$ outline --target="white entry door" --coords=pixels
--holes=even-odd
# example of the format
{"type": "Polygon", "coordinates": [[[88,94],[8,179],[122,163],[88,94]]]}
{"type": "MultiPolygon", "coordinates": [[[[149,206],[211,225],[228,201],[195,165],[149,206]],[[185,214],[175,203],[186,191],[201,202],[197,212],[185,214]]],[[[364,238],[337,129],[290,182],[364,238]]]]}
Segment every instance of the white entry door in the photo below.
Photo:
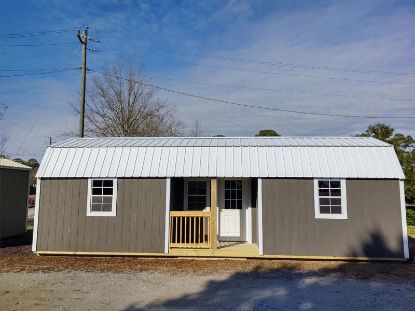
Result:
{"type": "Polygon", "coordinates": [[[220,240],[225,241],[241,241],[245,240],[244,231],[244,214],[245,212],[243,206],[243,186],[242,180],[230,179],[232,180],[225,180],[223,186],[222,198],[219,210],[219,232],[220,240]]]}

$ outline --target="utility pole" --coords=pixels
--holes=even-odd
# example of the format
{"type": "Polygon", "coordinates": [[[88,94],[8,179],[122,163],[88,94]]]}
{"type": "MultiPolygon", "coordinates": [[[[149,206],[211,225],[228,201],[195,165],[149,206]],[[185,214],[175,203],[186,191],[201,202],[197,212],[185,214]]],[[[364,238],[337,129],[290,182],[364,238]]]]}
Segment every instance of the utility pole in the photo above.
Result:
{"type": "Polygon", "coordinates": [[[85,103],[86,81],[86,75],[87,53],[88,30],[88,27],[86,24],[83,31],[82,36],[80,35],[80,31],[78,30],[77,36],[82,46],[82,56],[81,79],[81,87],[80,108],[79,132],[79,137],[84,137],[84,127],[85,107],[85,103]]]}

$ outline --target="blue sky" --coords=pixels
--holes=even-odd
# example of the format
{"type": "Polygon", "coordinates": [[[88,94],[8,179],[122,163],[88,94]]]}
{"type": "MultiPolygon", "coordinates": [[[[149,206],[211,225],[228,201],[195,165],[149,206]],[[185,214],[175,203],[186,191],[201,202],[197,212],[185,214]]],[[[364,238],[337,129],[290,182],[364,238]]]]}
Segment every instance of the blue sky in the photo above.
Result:
{"type": "MultiPolygon", "coordinates": [[[[90,44],[99,51],[89,53],[88,67],[99,70],[110,64],[133,64],[147,73],[153,84],[199,95],[246,104],[325,113],[394,116],[415,116],[415,35],[415,6],[413,1],[135,1],[4,1],[0,5],[0,34],[32,32],[90,26],[90,35],[101,40],[101,44],[90,44]],[[274,64],[234,61],[235,58],[270,61],[274,64]],[[214,58],[210,55],[228,57],[234,60],[214,58]]],[[[50,136],[56,142],[77,129],[77,119],[70,107],[70,103],[79,103],[80,72],[75,71],[48,75],[5,78],[0,78],[0,100],[10,106],[0,125],[0,134],[8,136],[7,151],[11,157],[42,157],[50,136]]],[[[199,120],[203,133],[207,136],[220,133],[229,136],[253,136],[260,128],[272,128],[284,135],[352,135],[364,130],[368,124],[378,121],[389,123],[401,132],[414,134],[414,119],[382,119],[378,120],[308,116],[243,108],[160,92],[158,96],[167,102],[184,125],[184,134],[188,134],[193,120],[199,120]]],[[[15,69],[68,68],[80,66],[80,53],[74,31],[55,35],[5,39],[0,38],[0,75],[22,73],[5,71],[15,69]],[[44,43],[65,43],[64,45],[24,47],[3,46],[9,44],[39,44],[44,43]]]]}

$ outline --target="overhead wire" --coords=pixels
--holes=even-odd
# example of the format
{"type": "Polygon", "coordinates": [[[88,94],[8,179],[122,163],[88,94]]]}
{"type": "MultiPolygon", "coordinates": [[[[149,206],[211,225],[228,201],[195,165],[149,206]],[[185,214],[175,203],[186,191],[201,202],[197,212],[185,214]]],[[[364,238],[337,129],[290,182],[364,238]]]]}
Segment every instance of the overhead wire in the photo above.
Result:
{"type": "Polygon", "coordinates": [[[44,75],[58,73],[70,71],[79,70],[80,68],[81,67],[78,67],[74,68],[65,68],[53,70],[51,70],[39,72],[26,73],[18,74],[0,75],[0,78],[9,78],[16,77],[29,76],[44,75]]]}
{"type": "Polygon", "coordinates": [[[0,34],[0,39],[9,39],[25,37],[38,36],[50,35],[59,34],[67,32],[71,32],[75,30],[76,30],[75,26],[74,28],[70,28],[53,30],[42,31],[34,32],[18,33],[0,34]]]}
{"type": "MultiPolygon", "coordinates": [[[[328,76],[316,75],[301,74],[286,72],[265,71],[261,70],[250,69],[231,67],[224,66],[211,64],[204,64],[180,61],[175,63],[183,64],[193,66],[220,69],[232,71],[244,72],[257,73],[271,75],[283,76],[294,77],[306,78],[319,79],[339,81],[345,81],[356,82],[363,83],[361,82],[371,83],[382,84],[405,85],[415,85],[415,82],[407,82],[389,81],[371,80],[361,79],[329,77],[328,76]]],[[[156,60],[162,62],[171,62],[166,60],[156,60]]]]}
{"type": "MultiPolygon", "coordinates": [[[[175,49],[174,52],[179,54],[199,56],[219,60],[231,61],[235,62],[246,63],[284,67],[299,68],[326,71],[333,71],[351,73],[375,74],[382,75],[415,75],[415,72],[408,72],[390,71],[371,69],[354,68],[329,66],[322,65],[304,64],[288,62],[267,60],[256,59],[250,58],[243,58],[227,56],[212,54],[211,53],[195,52],[189,50],[183,49],[175,49]]],[[[161,48],[157,51],[163,50],[171,54],[173,52],[167,48],[161,48]]],[[[141,45],[140,46],[147,49],[150,48],[148,45],[141,45]]]]}
{"type": "Polygon", "coordinates": [[[367,115],[356,115],[334,114],[313,112],[281,108],[261,106],[241,103],[213,98],[194,94],[167,88],[139,81],[133,80],[116,75],[110,74],[96,70],[92,69],[88,69],[88,71],[98,73],[107,76],[127,81],[129,81],[149,87],[161,90],[167,92],[200,99],[208,101],[227,104],[241,107],[259,109],[263,110],[299,114],[306,115],[319,116],[330,117],[353,118],[376,119],[415,119],[415,116],[389,116],[367,115]]]}
{"type": "MultiPolygon", "coordinates": [[[[20,74],[18,74],[3,76],[0,75],[0,78],[17,77],[33,75],[37,75],[50,74],[55,73],[69,71],[78,70],[81,68],[63,68],[61,69],[53,70],[49,71],[32,73],[20,74]]],[[[33,121],[33,122],[31,126],[27,132],[22,142],[19,146],[17,150],[16,155],[19,155],[21,149],[26,142],[29,136],[32,132],[34,127],[36,124],[42,113],[43,112],[40,108],[36,116],[33,121]]]]}
{"type": "Polygon", "coordinates": [[[234,88],[255,90],[260,91],[264,91],[284,93],[289,93],[307,95],[317,95],[333,97],[341,97],[355,99],[371,100],[394,101],[404,101],[411,102],[415,103],[415,99],[405,98],[398,98],[376,97],[368,97],[362,96],[337,93],[307,91],[293,90],[277,89],[261,87],[255,87],[239,85],[236,85],[217,83],[185,80],[181,79],[169,78],[151,75],[151,79],[159,80],[172,81],[182,83],[194,84],[199,85],[203,85],[234,88]]]}
{"type": "Polygon", "coordinates": [[[311,65],[291,63],[261,60],[250,59],[244,58],[238,58],[222,56],[215,55],[203,53],[192,53],[186,52],[186,54],[191,54],[205,57],[215,59],[240,62],[245,63],[249,63],[274,66],[299,68],[308,69],[328,71],[348,72],[353,73],[373,74],[386,75],[415,75],[415,72],[403,72],[385,71],[377,70],[357,69],[342,67],[333,67],[327,66],[311,65]]]}
{"type": "MultiPolygon", "coordinates": [[[[298,94],[311,95],[316,95],[336,97],[340,97],[356,99],[372,100],[393,101],[401,101],[414,102],[414,100],[409,98],[398,98],[376,97],[368,97],[356,95],[343,94],[337,93],[319,92],[309,91],[289,90],[247,86],[226,84],[214,83],[209,82],[193,81],[178,79],[162,77],[158,76],[151,76],[152,79],[170,81],[174,81],[182,83],[194,84],[201,85],[206,85],[222,87],[226,87],[244,89],[249,89],[261,91],[277,92],[298,94]]],[[[38,69],[0,69],[0,72],[14,72],[37,71],[41,71],[43,72],[38,74],[43,74],[59,72],[62,70],[75,70],[80,68],[40,68],[38,69]]],[[[36,75],[35,74],[17,74],[13,75],[1,76],[0,77],[9,77],[29,75],[36,75]]]]}
{"type": "Polygon", "coordinates": [[[68,68],[58,68],[54,67],[56,68],[31,68],[19,69],[21,68],[15,69],[16,68],[10,69],[0,69],[0,72],[4,71],[7,72],[17,72],[34,71],[52,71],[57,70],[66,69],[68,68]]]}
{"type": "Polygon", "coordinates": [[[50,46],[69,45],[76,44],[79,42],[74,41],[72,42],[66,42],[48,43],[30,44],[0,44],[1,47],[34,47],[46,46],[50,46]]]}

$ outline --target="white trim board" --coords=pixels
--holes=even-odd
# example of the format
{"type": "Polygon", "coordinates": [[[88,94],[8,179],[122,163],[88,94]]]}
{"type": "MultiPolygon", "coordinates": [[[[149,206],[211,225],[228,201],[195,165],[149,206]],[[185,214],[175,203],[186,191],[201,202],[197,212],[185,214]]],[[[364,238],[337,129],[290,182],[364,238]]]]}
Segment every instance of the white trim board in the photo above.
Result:
{"type": "Polygon", "coordinates": [[[170,222],[170,202],[171,182],[171,178],[167,178],[166,181],[166,193],[165,212],[165,240],[164,253],[168,254],[169,252],[169,242],[170,222]]]}
{"type": "MultiPolygon", "coordinates": [[[[245,185],[245,190],[243,194],[243,198],[245,201],[245,213],[246,221],[245,226],[246,224],[245,231],[246,240],[248,243],[252,243],[252,214],[251,193],[251,179],[245,179],[247,180],[243,180],[243,181],[245,185]]],[[[244,191],[244,186],[243,189],[244,191]]]]}
{"type": "Polygon", "coordinates": [[[404,181],[400,179],[399,183],[400,195],[401,215],[402,225],[403,245],[404,259],[409,259],[408,235],[407,230],[406,211],[405,196],[404,185],[404,181]]]}
{"type": "Polygon", "coordinates": [[[37,241],[38,231],[39,215],[41,187],[41,179],[39,178],[37,178],[36,190],[35,209],[34,222],[33,233],[32,250],[33,252],[37,251],[37,241]]]}
{"type": "Polygon", "coordinates": [[[263,209],[262,202],[262,178],[258,178],[258,189],[257,193],[258,207],[257,205],[258,213],[257,217],[258,227],[258,245],[259,255],[263,255],[263,226],[262,207],[263,209]]]}

